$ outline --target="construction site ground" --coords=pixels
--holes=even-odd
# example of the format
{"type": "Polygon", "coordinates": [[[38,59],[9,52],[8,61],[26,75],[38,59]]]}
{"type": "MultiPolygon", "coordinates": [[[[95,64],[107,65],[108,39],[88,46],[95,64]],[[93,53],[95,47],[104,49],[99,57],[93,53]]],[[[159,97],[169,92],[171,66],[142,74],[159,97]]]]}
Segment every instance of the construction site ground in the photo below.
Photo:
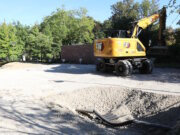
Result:
{"type": "Polygon", "coordinates": [[[145,127],[136,125],[132,125],[124,127],[116,128],[109,127],[98,124],[83,116],[78,114],[74,109],[96,109],[99,113],[104,114],[110,111],[118,115],[124,114],[129,115],[137,119],[163,124],[173,127],[177,124],[180,117],[180,69],[166,68],[155,68],[153,73],[148,75],[135,72],[132,76],[126,77],[118,77],[111,73],[102,73],[96,72],[94,65],[62,64],[42,64],[20,63],[10,63],[0,67],[0,134],[80,134],[115,134],[130,135],[155,134],[164,134],[167,132],[157,129],[153,129],[149,127],[145,127]]]}

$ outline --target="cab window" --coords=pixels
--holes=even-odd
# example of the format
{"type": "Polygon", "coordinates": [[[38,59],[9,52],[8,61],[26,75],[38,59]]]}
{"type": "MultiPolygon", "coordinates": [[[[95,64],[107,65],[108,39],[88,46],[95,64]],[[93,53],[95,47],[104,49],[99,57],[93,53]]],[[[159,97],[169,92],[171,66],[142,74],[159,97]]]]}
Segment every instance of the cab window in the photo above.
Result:
{"type": "Polygon", "coordinates": [[[138,42],[137,45],[137,50],[140,51],[144,51],[144,50],[140,44],[138,42]]]}

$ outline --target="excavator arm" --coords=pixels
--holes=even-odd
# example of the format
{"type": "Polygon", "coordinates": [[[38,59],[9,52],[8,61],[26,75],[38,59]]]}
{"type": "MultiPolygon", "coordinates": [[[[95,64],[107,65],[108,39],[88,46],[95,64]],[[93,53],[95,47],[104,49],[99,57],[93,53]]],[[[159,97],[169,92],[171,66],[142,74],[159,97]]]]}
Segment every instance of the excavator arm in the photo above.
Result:
{"type": "Polygon", "coordinates": [[[131,38],[136,38],[140,33],[142,29],[146,29],[147,27],[155,22],[160,18],[160,14],[156,13],[158,14],[154,14],[148,17],[146,17],[144,18],[139,20],[136,24],[133,31],[131,38]]]}
{"type": "Polygon", "coordinates": [[[165,30],[166,26],[166,7],[163,7],[162,9],[157,12],[159,13],[156,13],[148,17],[146,17],[137,21],[135,26],[133,30],[131,38],[137,38],[140,33],[142,29],[146,29],[147,27],[155,22],[159,19],[159,34],[158,41],[160,46],[165,45],[165,36],[164,38],[163,31],[165,30]]]}

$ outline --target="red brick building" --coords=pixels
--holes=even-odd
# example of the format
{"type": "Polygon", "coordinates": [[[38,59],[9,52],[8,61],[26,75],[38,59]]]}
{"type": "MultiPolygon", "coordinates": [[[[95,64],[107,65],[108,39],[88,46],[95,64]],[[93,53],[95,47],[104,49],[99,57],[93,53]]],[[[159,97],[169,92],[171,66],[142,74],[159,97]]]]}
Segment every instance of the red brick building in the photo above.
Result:
{"type": "Polygon", "coordinates": [[[62,46],[61,54],[61,58],[62,62],[71,63],[75,63],[90,64],[94,64],[95,60],[93,53],[93,45],[71,45],[67,46],[62,46]]]}

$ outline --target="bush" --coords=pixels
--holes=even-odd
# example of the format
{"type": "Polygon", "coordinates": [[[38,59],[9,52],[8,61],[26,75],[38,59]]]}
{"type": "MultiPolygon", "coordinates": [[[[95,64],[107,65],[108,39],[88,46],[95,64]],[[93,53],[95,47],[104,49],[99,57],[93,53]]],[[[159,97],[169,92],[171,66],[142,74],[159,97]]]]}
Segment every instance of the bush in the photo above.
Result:
{"type": "Polygon", "coordinates": [[[5,61],[0,61],[0,67],[8,62],[5,61]]]}
{"type": "Polygon", "coordinates": [[[173,44],[175,45],[168,46],[168,55],[161,56],[157,56],[154,62],[155,66],[158,67],[167,67],[176,68],[180,68],[180,44],[173,44]]]}
{"type": "Polygon", "coordinates": [[[174,44],[176,45],[169,46],[169,52],[170,56],[173,60],[174,61],[175,59],[176,62],[180,62],[180,44],[174,44]]]}
{"type": "Polygon", "coordinates": [[[175,44],[176,42],[175,34],[175,30],[173,28],[169,27],[170,28],[167,28],[164,32],[166,39],[165,37],[165,41],[167,46],[171,46],[175,44]]]}

